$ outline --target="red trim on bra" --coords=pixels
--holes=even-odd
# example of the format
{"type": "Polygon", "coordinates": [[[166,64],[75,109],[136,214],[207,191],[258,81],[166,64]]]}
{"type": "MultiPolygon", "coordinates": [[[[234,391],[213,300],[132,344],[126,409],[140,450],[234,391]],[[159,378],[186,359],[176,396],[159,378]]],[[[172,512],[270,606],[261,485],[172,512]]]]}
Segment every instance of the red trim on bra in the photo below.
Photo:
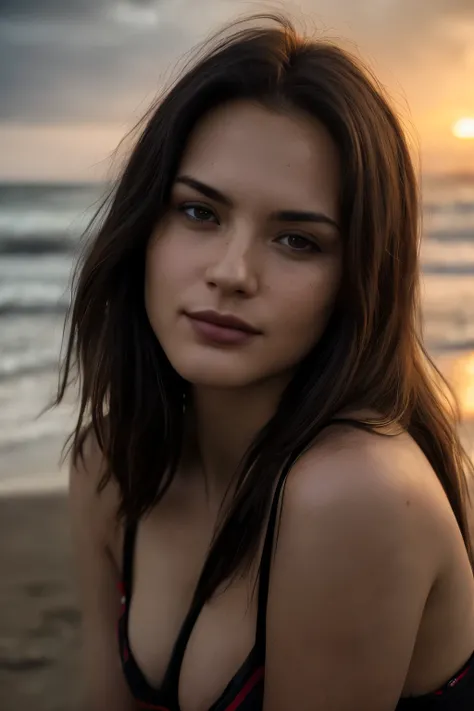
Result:
{"type": "Polygon", "coordinates": [[[460,682],[463,677],[469,672],[470,668],[470,666],[467,667],[467,668],[462,671],[459,675],[450,680],[444,688],[435,692],[435,695],[440,696],[444,694],[447,690],[455,686],[456,686],[456,684],[460,682]]]}
{"type": "Polygon", "coordinates": [[[230,704],[224,711],[235,711],[243,702],[250,692],[256,685],[264,676],[264,667],[262,666],[255,671],[247,682],[234,699],[230,704]]]}

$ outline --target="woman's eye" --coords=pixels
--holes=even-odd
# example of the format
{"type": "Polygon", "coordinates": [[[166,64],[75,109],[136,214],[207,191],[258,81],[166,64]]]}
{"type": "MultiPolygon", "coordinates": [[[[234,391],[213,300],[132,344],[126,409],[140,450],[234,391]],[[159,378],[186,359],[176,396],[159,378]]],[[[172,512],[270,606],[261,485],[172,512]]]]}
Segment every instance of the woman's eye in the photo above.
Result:
{"type": "Polygon", "coordinates": [[[321,251],[318,245],[313,240],[298,234],[288,234],[282,236],[278,239],[279,243],[289,248],[295,252],[319,252],[321,251]]]}
{"type": "Polygon", "coordinates": [[[214,214],[210,209],[203,206],[197,205],[192,205],[188,204],[180,207],[180,211],[187,217],[191,220],[197,222],[218,222],[214,214]]]}

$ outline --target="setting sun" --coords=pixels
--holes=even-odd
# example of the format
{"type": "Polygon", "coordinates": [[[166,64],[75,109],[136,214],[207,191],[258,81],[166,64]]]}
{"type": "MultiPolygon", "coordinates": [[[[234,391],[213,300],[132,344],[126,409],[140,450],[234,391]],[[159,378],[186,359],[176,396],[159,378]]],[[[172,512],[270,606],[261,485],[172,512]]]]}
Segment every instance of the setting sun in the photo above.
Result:
{"type": "Polygon", "coordinates": [[[453,135],[460,139],[474,139],[474,117],[464,117],[455,122],[452,128],[453,135]]]}

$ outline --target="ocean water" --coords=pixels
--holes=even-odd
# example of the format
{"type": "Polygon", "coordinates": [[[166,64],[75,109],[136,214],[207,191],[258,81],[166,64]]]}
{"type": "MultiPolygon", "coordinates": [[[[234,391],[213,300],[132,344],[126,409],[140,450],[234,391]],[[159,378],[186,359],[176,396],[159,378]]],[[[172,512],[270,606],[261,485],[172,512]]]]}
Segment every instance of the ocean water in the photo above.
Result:
{"type": "MultiPolygon", "coordinates": [[[[14,448],[49,435],[64,435],[70,431],[73,420],[73,403],[69,401],[56,410],[38,418],[39,414],[53,394],[57,383],[58,363],[64,318],[69,298],[69,284],[81,234],[89,221],[104,190],[102,185],[0,185],[0,449],[14,448]]],[[[424,236],[421,255],[423,268],[423,309],[427,344],[433,355],[474,350],[474,178],[427,178],[424,183],[424,236]]]]}

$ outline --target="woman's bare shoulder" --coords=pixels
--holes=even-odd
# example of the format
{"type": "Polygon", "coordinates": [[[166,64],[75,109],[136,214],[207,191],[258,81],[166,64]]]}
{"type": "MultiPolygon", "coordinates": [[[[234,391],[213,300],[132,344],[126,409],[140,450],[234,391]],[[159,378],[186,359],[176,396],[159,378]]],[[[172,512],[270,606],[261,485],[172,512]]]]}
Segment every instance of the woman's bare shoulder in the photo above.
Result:
{"type": "Polygon", "coordinates": [[[117,540],[120,535],[120,528],[118,520],[118,514],[120,503],[120,491],[117,483],[112,475],[107,476],[107,462],[104,453],[92,428],[88,428],[83,437],[82,445],[74,459],[71,455],[69,469],[69,502],[72,513],[78,515],[86,525],[92,529],[97,540],[101,542],[112,551],[116,550],[117,540]]]}
{"type": "Polygon", "coordinates": [[[315,442],[294,465],[286,486],[285,509],[297,517],[302,506],[308,515],[311,509],[320,516],[321,507],[328,508],[334,526],[347,526],[348,520],[360,513],[360,521],[373,520],[375,536],[378,526],[383,527],[383,518],[393,516],[393,531],[397,522],[405,532],[410,530],[413,537],[418,539],[425,559],[436,578],[449,551],[447,542],[458,536],[456,521],[440,480],[417,443],[405,430],[392,428],[384,434],[376,434],[344,423],[327,428],[315,442]]]}
{"type": "Polygon", "coordinates": [[[334,490],[338,487],[349,495],[353,494],[358,496],[361,489],[365,487],[380,494],[384,492],[393,500],[397,496],[404,497],[410,495],[412,503],[419,502],[420,506],[430,501],[430,493],[438,499],[442,487],[431,465],[413,438],[403,428],[393,425],[383,426],[374,432],[353,425],[347,421],[375,420],[380,417],[375,413],[365,413],[363,418],[359,417],[359,413],[344,414],[344,420],[333,424],[323,430],[311,447],[306,450],[293,469],[291,478],[293,487],[307,487],[330,486],[334,490]]]}
{"type": "Polygon", "coordinates": [[[417,457],[416,447],[407,433],[403,432],[389,435],[373,433],[345,422],[334,423],[321,432],[311,447],[298,459],[290,475],[287,488],[294,489],[316,489],[320,494],[320,488],[346,496],[357,495],[366,487],[381,494],[386,485],[392,491],[395,481],[398,485],[397,490],[408,488],[410,481],[409,471],[417,457]]]}

